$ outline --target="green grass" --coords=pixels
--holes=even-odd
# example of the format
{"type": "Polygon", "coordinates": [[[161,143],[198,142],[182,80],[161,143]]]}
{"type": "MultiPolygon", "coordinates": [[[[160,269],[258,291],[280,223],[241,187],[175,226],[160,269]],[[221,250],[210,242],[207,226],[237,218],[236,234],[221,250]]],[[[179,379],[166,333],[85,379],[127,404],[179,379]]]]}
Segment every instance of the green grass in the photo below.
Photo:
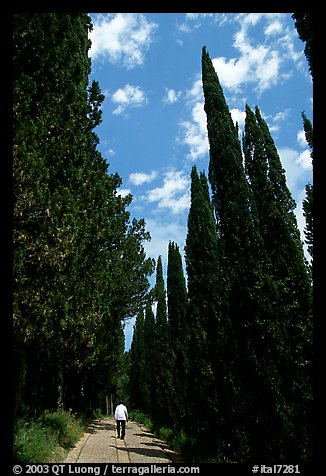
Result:
{"type": "Polygon", "coordinates": [[[69,412],[62,410],[58,410],[53,412],[46,411],[39,417],[28,418],[26,417],[17,421],[14,433],[13,450],[15,462],[26,463],[41,463],[62,462],[68,450],[75,444],[85,431],[86,427],[86,423],[84,419],[76,416],[69,412]]]}

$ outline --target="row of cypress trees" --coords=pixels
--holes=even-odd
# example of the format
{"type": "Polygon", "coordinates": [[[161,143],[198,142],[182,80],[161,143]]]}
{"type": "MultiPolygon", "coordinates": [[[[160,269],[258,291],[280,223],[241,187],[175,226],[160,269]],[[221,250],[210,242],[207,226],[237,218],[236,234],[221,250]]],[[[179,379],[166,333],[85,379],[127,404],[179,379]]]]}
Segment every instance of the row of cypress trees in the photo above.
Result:
{"type": "Polygon", "coordinates": [[[143,241],[149,239],[144,220],[131,220],[127,208],[131,201],[131,195],[123,198],[117,193],[122,181],[118,174],[109,172],[109,166],[97,149],[99,140],[93,129],[101,122],[101,107],[104,97],[96,80],[89,84],[91,63],[87,53],[91,45],[87,35],[92,27],[90,17],[84,13],[17,13],[13,19],[13,301],[13,328],[15,391],[15,409],[27,407],[37,411],[62,405],[66,408],[80,409],[104,407],[105,396],[115,392],[116,381],[124,349],[123,323],[126,317],[135,314],[149,287],[148,277],[153,271],[153,262],[145,256],[143,241]]]}
{"type": "Polygon", "coordinates": [[[285,173],[272,137],[258,107],[253,112],[247,104],[245,126],[241,144],[216,73],[205,47],[202,52],[202,77],[210,152],[208,176],[211,192],[204,172],[198,173],[195,165],[191,172],[191,200],[185,249],[187,287],[185,279],[178,245],[170,241],[168,250],[167,293],[164,288],[161,256],[157,262],[156,283],[146,309],[137,316],[130,354],[130,393],[133,406],[149,413],[160,423],[177,427],[213,445],[215,454],[233,461],[252,461],[266,463],[293,461],[309,461],[312,455],[312,280],[294,213],[295,203],[286,185],[285,173]],[[153,302],[157,305],[154,317],[153,302]]]}

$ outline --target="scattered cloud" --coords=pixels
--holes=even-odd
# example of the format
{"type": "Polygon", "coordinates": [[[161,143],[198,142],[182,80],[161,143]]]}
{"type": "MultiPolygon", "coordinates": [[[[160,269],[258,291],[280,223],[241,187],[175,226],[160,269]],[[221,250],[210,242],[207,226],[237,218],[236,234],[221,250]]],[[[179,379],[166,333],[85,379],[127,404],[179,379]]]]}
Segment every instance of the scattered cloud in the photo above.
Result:
{"type": "Polygon", "coordinates": [[[167,89],[166,87],[166,94],[163,98],[163,103],[166,105],[170,105],[178,101],[182,93],[181,91],[176,91],[173,89],[167,89]]]}
{"type": "Polygon", "coordinates": [[[280,67],[281,59],[278,50],[271,50],[267,47],[262,45],[255,46],[251,46],[243,31],[236,33],[235,47],[240,50],[241,55],[238,59],[232,58],[227,61],[225,57],[213,58],[212,60],[213,64],[223,88],[233,89],[237,92],[241,92],[241,85],[247,82],[257,82],[257,94],[261,94],[264,90],[268,89],[276,84],[280,78],[280,67]]]}
{"type": "Polygon", "coordinates": [[[190,150],[188,156],[192,161],[194,161],[208,153],[209,147],[208,143],[207,128],[207,123],[206,114],[204,110],[203,103],[199,102],[192,108],[191,115],[191,121],[185,121],[179,122],[184,131],[184,135],[181,141],[188,146],[190,150]]]}
{"type": "MultiPolygon", "coordinates": [[[[248,83],[256,83],[258,96],[266,90],[274,86],[280,81],[291,76],[291,72],[281,72],[283,65],[290,59],[294,62],[298,62],[303,54],[295,51],[294,42],[294,33],[286,30],[282,24],[282,13],[244,13],[235,16],[236,21],[240,23],[240,28],[235,34],[233,38],[233,46],[239,53],[238,57],[227,59],[223,57],[212,58],[212,62],[221,82],[223,88],[228,88],[236,92],[240,92],[243,84],[248,83]],[[253,44],[250,34],[250,28],[254,27],[258,28],[258,22],[264,22],[262,26],[263,37],[261,42],[253,44]]],[[[292,67],[288,64],[287,68],[292,67]]]]}
{"type": "Polygon", "coordinates": [[[149,174],[143,173],[144,172],[139,172],[131,173],[129,176],[129,181],[134,185],[139,186],[144,184],[145,183],[150,183],[155,179],[157,175],[157,171],[153,171],[149,174]]]}
{"type": "Polygon", "coordinates": [[[147,103],[147,99],[145,94],[139,86],[133,86],[128,84],[122,88],[121,88],[114,92],[111,97],[111,101],[119,105],[117,107],[113,112],[113,114],[118,115],[123,113],[126,109],[130,108],[139,107],[147,103]]]}
{"type": "Polygon", "coordinates": [[[298,132],[297,136],[297,140],[300,146],[303,147],[307,147],[308,143],[307,144],[305,132],[302,128],[302,130],[298,132]]]}
{"type": "Polygon", "coordinates": [[[158,208],[165,208],[174,214],[177,214],[189,208],[190,204],[190,178],[185,175],[183,171],[177,171],[173,169],[166,171],[163,178],[163,186],[152,189],[148,192],[146,197],[149,202],[158,202],[158,208]]]}
{"type": "Polygon", "coordinates": [[[285,147],[278,150],[281,160],[284,170],[285,168],[286,174],[287,186],[291,191],[294,198],[297,203],[301,194],[303,189],[305,188],[305,184],[311,181],[312,173],[312,165],[310,155],[308,150],[301,152],[289,147],[285,147]]]}
{"type": "Polygon", "coordinates": [[[282,24],[279,20],[280,19],[276,19],[267,25],[264,31],[266,36],[271,36],[276,35],[282,32],[283,29],[282,24]]]}
{"type": "Polygon", "coordinates": [[[153,40],[153,35],[158,25],[147,20],[146,16],[140,13],[106,13],[94,17],[93,24],[94,28],[89,35],[92,45],[89,54],[92,59],[102,56],[112,63],[118,63],[127,68],[130,69],[143,64],[145,59],[145,54],[153,40]]]}
{"type": "Polygon", "coordinates": [[[239,127],[240,131],[243,131],[244,129],[246,115],[245,111],[242,111],[237,108],[232,108],[234,109],[230,109],[230,113],[234,124],[235,126],[237,122],[239,127]]]}
{"type": "Polygon", "coordinates": [[[312,161],[310,153],[311,152],[307,149],[305,150],[299,154],[297,161],[298,165],[303,169],[309,171],[311,171],[312,165],[312,161]]]}
{"type": "Polygon", "coordinates": [[[158,220],[151,218],[146,220],[146,229],[150,230],[151,237],[151,241],[144,243],[144,247],[147,255],[157,260],[158,256],[162,256],[163,269],[166,270],[167,262],[168,245],[169,241],[173,241],[178,244],[181,254],[183,255],[185,241],[186,237],[184,224],[177,223],[176,221],[172,222],[164,222],[161,218],[158,220]]]}
{"type": "Polygon", "coordinates": [[[186,13],[184,22],[178,25],[178,30],[183,33],[190,33],[195,29],[199,28],[203,25],[203,21],[207,21],[208,20],[212,21],[221,25],[227,21],[230,15],[223,13],[186,13]]]}

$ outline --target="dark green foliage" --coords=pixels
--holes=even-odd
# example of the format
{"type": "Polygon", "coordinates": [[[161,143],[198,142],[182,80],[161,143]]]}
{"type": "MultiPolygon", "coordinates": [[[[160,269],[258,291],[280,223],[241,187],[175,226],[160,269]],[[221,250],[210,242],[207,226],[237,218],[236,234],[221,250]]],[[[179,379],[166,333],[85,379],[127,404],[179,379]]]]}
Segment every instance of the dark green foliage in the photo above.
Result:
{"type": "Polygon", "coordinates": [[[309,429],[311,389],[310,374],[312,328],[311,317],[311,283],[305,262],[301,240],[294,213],[295,204],[286,185],[285,174],[275,146],[266,125],[257,106],[254,114],[247,105],[246,112],[246,127],[243,141],[246,167],[257,206],[259,229],[266,251],[265,267],[264,271],[269,281],[271,290],[270,297],[273,312],[269,313],[271,320],[267,328],[271,345],[269,351],[279,376],[277,385],[271,382],[271,387],[274,388],[278,414],[283,426],[281,442],[282,451],[293,445],[293,439],[297,438],[301,443],[296,445],[301,458],[307,457],[304,452],[308,449],[309,429]]]}
{"type": "Polygon", "coordinates": [[[143,407],[145,412],[156,416],[156,408],[157,394],[159,390],[156,385],[156,378],[157,365],[156,363],[157,359],[156,338],[155,317],[152,308],[152,303],[149,299],[146,304],[145,311],[144,338],[144,363],[145,361],[143,377],[141,381],[142,383],[140,389],[143,395],[143,407]]]}
{"type": "Polygon", "coordinates": [[[87,425],[85,420],[69,412],[58,410],[54,412],[45,411],[39,418],[26,417],[17,421],[15,426],[13,446],[13,457],[15,462],[20,463],[37,463],[62,462],[65,455],[65,450],[71,449],[81,436],[86,429],[87,425]]]}
{"type": "MultiPolygon", "coordinates": [[[[146,367],[148,371],[147,382],[154,382],[152,389],[148,383],[140,385],[149,400],[139,408],[151,415],[154,421],[174,427],[174,432],[181,428],[204,453],[215,461],[256,462],[266,464],[291,460],[303,462],[312,460],[312,444],[312,308],[311,279],[305,259],[294,212],[296,205],[286,184],[285,172],[267,125],[257,106],[254,113],[247,104],[242,149],[238,137],[238,125],[234,126],[220,83],[205,47],[202,56],[202,74],[210,149],[209,178],[212,200],[205,173],[198,175],[195,165],[191,173],[191,200],[185,249],[187,284],[186,291],[181,258],[177,245],[170,241],[168,253],[167,292],[167,311],[161,257],[157,265],[156,284],[153,291],[157,305],[155,326],[152,309],[148,310],[150,327],[144,340],[144,350],[152,359],[146,367]],[[166,333],[166,311],[168,315],[169,340],[166,333]]],[[[305,119],[305,128],[308,144],[312,143],[312,129],[305,119]]],[[[304,204],[308,224],[310,219],[312,196],[304,204]]],[[[134,339],[135,350],[140,341],[137,323],[134,339]]],[[[143,366],[140,352],[139,362],[134,361],[136,372],[143,366]]]]}
{"type": "Polygon", "coordinates": [[[304,53],[306,57],[311,75],[313,78],[313,52],[314,36],[313,13],[296,12],[298,13],[292,13],[292,17],[295,23],[296,28],[300,39],[305,43],[304,53]]]}
{"type": "Polygon", "coordinates": [[[155,405],[155,419],[160,422],[166,422],[171,420],[171,406],[173,406],[173,401],[171,401],[172,391],[172,376],[171,372],[172,366],[172,359],[170,350],[169,331],[167,319],[167,308],[166,293],[163,276],[162,259],[160,255],[157,260],[156,275],[156,281],[154,291],[154,298],[157,303],[155,325],[155,351],[156,353],[154,363],[154,379],[156,388],[161,390],[156,392],[155,405]]]}
{"type": "Polygon", "coordinates": [[[14,14],[13,43],[14,95],[13,110],[13,166],[14,186],[13,241],[14,263],[14,337],[17,384],[16,401],[23,399],[40,409],[63,403],[67,406],[89,408],[115,390],[124,346],[123,323],[125,318],[135,315],[145,300],[149,285],[147,277],[153,270],[153,262],[145,257],[142,241],[150,239],[143,220],[131,220],[127,207],[131,201],[131,195],[123,198],[116,192],[122,181],[118,174],[109,174],[106,161],[97,150],[98,138],[93,130],[101,121],[101,107],[104,97],[96,80],[88,87],[90,69],[88,32],[91,27],[90,17],[86,14],[26,14],[14,14]]]}
{"type": "Polygon", "coordinates": [[[130,402],[131,408],[144,408],[144,396],[146,392],[144,380],[146,369],[145,354],[144,315],[144,311],[140,310],[135,322],[134,327],[133,337],[130,350],[130,361],[129,384],[129,391],[131,400],[130,402]]]}
{"type": "Polygon", "coordinates": [[[276,456],[284,459],[288,453],[299,459],[306,459],[309,452],[308,431],[310,387],[309,383],[311,290],[298,229],[293,211],[295,204],[286,186],[285,175],[278,156],[276,148],[257,107],[255,117],[247,106],[247,119],[244,144],[248,182],[243,170],[241,150],[229,112],[215,70],[204,48],[202,61],[203,67],[203,84],[210,151],[210,179],[221,244],[220,251],[226,265],[223,274],[227,276],[228,291],[227,300],[228,304],[227,313],[235,339],[235,366],[230,376],[237,381],[238,390],[234,390],[239,397],[234,407],[239,427],[243,432],[242,442],[246,443],[235,450],[244,461],[249,457],[273,460],[276,456]],[[290,377],[295,381],[295,389],[289,382],[290,377]],[[300,412],[303,420],[298,426],[300,412]],[[246,401],[246,408],[241,402],[246,401]]]}
{"type": "Polygon", "coordinates": [[[188,336],[189,338],[189,326],[186,319],[187,305],[187,290],[183,271],[182,260],[178,245],[173,242],[169,242],[168,253],[167,284],[168,319],[169,335],[169,341],[173,387],[173,403],[171,407],[171,411],[172,423],[175,425],[186,418],[186,410],[185,375],[186,375],[189,363],[187,350],[189,347],[188,336]]]}
{"type": "Polygon", "coordinates": [[[304,112],[302,112],[302,117],[305,134],[305,137],[310,149],[311,153],[311,157],[313,160],[313,128],[310,120],[309,120],[304,112]]]}
{"type": "Polygon", "coordinates": [[[211,342],[215,341],[218,318],[217,312],[218,284],[216,277],[218,272],[217,253],[217,237],[214,217],[208,196],[203,186],[203,180],[199,178],[195,165],[191,174],[191,205],[188,218],[188,230],[185,247],[185,255],[188,280],[188,295],[189,303],[187,311],[187,321],[189,332],[188,356],[189,360],[187,378],[187,403],[188,415],[194,415],[185,423],[195,433],[207,434],[212,425],[217,419],[218,411],[215,390],[216,386],[211,353],[212,347],[211,342]],[[206,410],[198,412],[199,407],[206,410]]]}

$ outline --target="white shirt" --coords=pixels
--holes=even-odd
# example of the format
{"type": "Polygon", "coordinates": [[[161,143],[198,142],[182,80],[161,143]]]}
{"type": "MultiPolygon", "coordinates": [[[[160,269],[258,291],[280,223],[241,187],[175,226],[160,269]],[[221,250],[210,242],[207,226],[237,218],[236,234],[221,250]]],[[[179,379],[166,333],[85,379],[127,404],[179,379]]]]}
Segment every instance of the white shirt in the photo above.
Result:
{"type": "Polygon", "coordinates": [[[115,419],[118,420],[127,420],[128,418],[128,414],[126,406],[122,404],[120,404],[116,407],[115,414],[115,419]]]}

